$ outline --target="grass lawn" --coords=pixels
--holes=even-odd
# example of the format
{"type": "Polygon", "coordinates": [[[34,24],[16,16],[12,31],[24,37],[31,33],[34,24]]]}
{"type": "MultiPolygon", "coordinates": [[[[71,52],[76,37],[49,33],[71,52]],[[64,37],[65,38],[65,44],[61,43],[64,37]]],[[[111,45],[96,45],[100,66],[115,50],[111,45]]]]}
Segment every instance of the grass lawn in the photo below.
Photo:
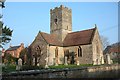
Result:
{"type": "MultiPolygon", "coordinates": [[[[94,66],[96,65],[88,64],[83,64],[77,65],[73,64],[65,65],[60,64],[62,65],[54,66],[56,65],[50,66],[49,65],[49,69],[57,69],[70,68],[74,68],[87,67],[94,66]]],[[[16,71],[16,66],[14,65],[7,65],[4,67],[2,67],[2,72],[9,72],[16,71]]],[[[43,67],[39,66],[33,66],[23,65],[22,70],[38,70],[45,69],[43,67]]]]}
{"type": "Polygon", "coordinates": [[[48,67],[52,69],[55,68],[53,69],[58,68],[76,68],[85,67],[94,66],[91,64],[82,64],[78,65],[72,64],[68,64],[70,65],[62,65],[54,66],[50,66],[48,67]]]}
{"type": "Polygon", "coordinates": [[[9,72],[16,71],[16,66],[14,65],[7,65],[3,67],[2,68],[2,72],[9,72]]]}

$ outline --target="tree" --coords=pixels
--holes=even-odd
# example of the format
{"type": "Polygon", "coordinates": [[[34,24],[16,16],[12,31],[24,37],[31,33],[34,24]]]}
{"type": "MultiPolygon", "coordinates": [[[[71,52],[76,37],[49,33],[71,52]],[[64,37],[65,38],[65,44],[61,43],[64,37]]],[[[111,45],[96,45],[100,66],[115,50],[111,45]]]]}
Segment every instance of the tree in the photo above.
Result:
{"type": "Polygon", "coordinates": [[[47,53],[46,50],[47,47],[46,46],[44,43],[40,43],[39,45],[35,45],[33,49],[32,47],[33,53],[32,51],[33,55],[33,60],[35,64],[36,67],[38,63],[39,65],[43,64],[41,62],[44,60],[41,58],[45,58],[42,56],[45,55],[47,53]]]}
{"type": "Polygon", "coordinates": [[[27,49],[27,59],[26,63],[29,65],[33,64],[32,63],[32,57],[31,48],[30,45],[27,49]]]}
{"type": "Polygon", "coordinates": [[[5,53],[4,56],[3,62],[6,64],[16,64],[16,63],[18,59],[14,57],[10,54],[9,53],[5,53]]]}
{"type": "MultiPolygon", "coordinates": [[[[4,24],[1,20],[0,22],[0,48],[2,48],[4,44],[5,45],[7,42],[8,44],[11,40],[13,30],[12,30],[6,26],[4,26],[4,24]]],[[[1,16],[0,16],[1,19],[3,17],[1,16]]]]}
{"type": "Polygon", "coordinates": [[[23,61],[23,63],[29,65],[30,66],[32,62],[31,47],[30,46],[25,48],[20,52],[20,56],[19,56],[23,61]]]}
{"type": "Polygon", "coordinates": [[[43,46],[36,46],[35,49],[36,50],[34,55],[35,59],[35,65],[36,67],[39,62],[43,54],[42,53],[43,49],[41,47],[43,46]]]}
{"type": "Polygon", "coordinates": [[[101,36],[101,40],[103,45],[103,49],[104,49],[109,45],[110,45],[107,37],[101,35],[100,38],[101,36]]]}
{"type": "Polygon", "coordinates": [[[20,52],[20,56],[19,57],[23,60],[23,64],[26,64],[27,56],[28,52],[28,48],[27,47],[25,48],[20,52]]]}

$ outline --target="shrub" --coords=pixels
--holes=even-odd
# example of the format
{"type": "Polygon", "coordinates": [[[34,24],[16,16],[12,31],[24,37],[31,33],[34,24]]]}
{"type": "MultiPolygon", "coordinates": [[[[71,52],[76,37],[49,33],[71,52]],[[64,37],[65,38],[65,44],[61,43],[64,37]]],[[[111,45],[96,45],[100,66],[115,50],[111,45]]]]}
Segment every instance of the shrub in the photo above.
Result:
{"type": "Polygon", "coordinates": [[[9,72],[16,71],[16,65],[10,64],[11,65],[6,65],[2,67],[2,72],[9,72]]]}

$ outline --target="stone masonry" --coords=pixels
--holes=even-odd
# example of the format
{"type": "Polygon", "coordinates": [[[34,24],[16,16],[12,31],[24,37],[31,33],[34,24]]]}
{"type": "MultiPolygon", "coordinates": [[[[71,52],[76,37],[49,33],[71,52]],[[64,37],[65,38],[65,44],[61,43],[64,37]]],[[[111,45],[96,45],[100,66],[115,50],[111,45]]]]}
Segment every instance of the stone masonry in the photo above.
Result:
{"type": "Polygon", "coordinates": [[[65,57],[67,57],[67,63],[70,64],[78,64],[76,65],[83,64],[91,64],[95,65],[104,64],[103,53],[102,44],[99,34],[99,32],[96,24],[95,27],[91,29],[84,30],[82,31],[72,32],[72,10],[62,5],[59,7],[55,7],[54,9],[50,9],[50,34],[42,32],[39,32],[35,39],[30,46],[32,51],[31,52],[32,56],[31,54],[33,60],[32,64],[34,64],[34,60],[36,52],[39,55],[37,61],[39,64],[40,65],[44,65],[47,63],[48,63],[47,65],[53,65],[57,64],[57,65],[66,63],[65,62],[65,57]],[[45,61],[45,60],[47,57],[48,61],[45,61]],[[38,46],[39,50],[37,48],[38,46]]]}

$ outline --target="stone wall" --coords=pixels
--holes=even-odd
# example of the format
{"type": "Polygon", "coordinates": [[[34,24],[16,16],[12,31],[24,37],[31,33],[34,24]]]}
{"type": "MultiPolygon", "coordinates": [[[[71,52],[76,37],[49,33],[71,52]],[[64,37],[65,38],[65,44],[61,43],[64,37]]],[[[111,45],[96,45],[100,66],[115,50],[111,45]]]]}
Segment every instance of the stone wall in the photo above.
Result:
{"type": "Polygon", "coordinates": [[[92,45],[90,44],[86,45],[83,45],[81,46],[82,50],[82,57],[78,57],[80,64],[93,64],[93,56],[92,45]]]}
{"type": "Polygon", "coordinates": [[[36,79],[41,78],[119,78],[120,76],[120,64],[118,65],[119,64],[115,64],[113,65],[104,65],[98,66],[88,67],[74,68],[68,69],[70,68],[60,69],[51,69],[37,70],[23,71],[15,72],[7,73],[3,73],[2,75],[5,80],[13,80],[14,77],[14,80],[22,80],[26,78],[38,78],[36,79]]]}
{"type": "Polygon", "coordinates": [[[93,61],[94,65],[99,64],[104,64],[104,60],[103,51],[102,44],[99,33],[97,28],[96,26],[95,35],[93,38],[92,46],[93,52],[93,61]]]}
{"type": "MultiPolygon", "coordinates": [[[[92,64],[93,60],[93,56],[92,45],[90,44],[86,45],[80,45],[80,46],[82,50],[82,57],[78,57],[77,57],[78,62],[79,60],[79,64],[92,64]]],[[[69,54],[70,53],[74,52],[74,54],[77,54],[77,56],[78,56],[78,54],[78,50],[79,46],[73,46],[69,47],[64,47],[64,50],[69,50],[69,54]]]]}
{"type": "Polygon", "coordinates": [[[41,35],[41,33],[39,32],[35,39],[30,46],[31,48],[32,64],[34,65],[35,63],[35,56],[37,52],[37,56],[40,56],[38,57],[38,61],[39,63],[37,64],[41,65],[45,65],[46,61],[45,60],[47,56],[47,47],[48,45],[44,39],[41,35]],[[40,52],[40,50],[41,50],[41,51],[40,52]],[[40,58],[40,59],[39,60],[39,58],[40,58]]]}
{"type": "Polygon", "coordinates": [[[55,53],[55,51],[56,47],[58,47],[58,64],[63,64],[64,62],[64,56],[63,47],[54,46],[49,46],[49,53],[48,51],[49,56],[49,60],[48,65],[54,65],[55,53]]]}

